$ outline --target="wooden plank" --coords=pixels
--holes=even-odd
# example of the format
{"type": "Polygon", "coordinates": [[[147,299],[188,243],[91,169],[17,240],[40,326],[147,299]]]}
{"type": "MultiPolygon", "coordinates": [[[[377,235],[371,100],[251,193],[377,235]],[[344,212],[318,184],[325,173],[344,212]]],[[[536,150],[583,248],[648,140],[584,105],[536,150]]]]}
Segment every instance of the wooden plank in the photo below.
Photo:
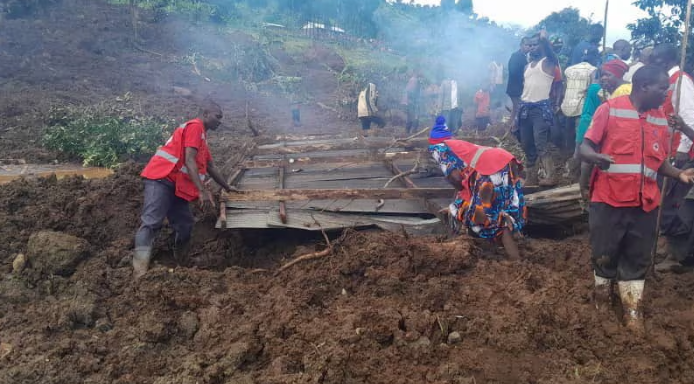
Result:
{"type": "Polygon", "coordinates": [[[225,201],[246,201],[261,200],[277,201],[335,199],[408,199],[448,197],[451,193],[451,189],[445,188],[389,189],[366,188],[364,189],[331,189],[327,190],[313,189],[297,190],[293,189],[277,190],[254,190],[234,192],[230,193],[222,192],[221,198],[225,201]]]}
{"type": "MultiPolygon", "coordinates": [[[[304,165],[311,164],[336,163],[353,163],[358,162],[381,161],[385,159],[408,159],[417,157],[417,152],[401,151],[394,151],[385,153],[373,154],[365,154],[334,156],[323,156],[318,158],[306,157],[292,155],[287,157],[294,159],[296,161],[292,164],[292,168],[299,168],[304,165]]],[[[242,165],[245,168],[276,168],[282,161],[279,155],[274,158],[265,157],[250,159],[243,162],[242,165]]]]}
{"type": "MultiPolygon", "coordinates": [[[[219,204],[219,217],[217,223],[217,227],[226,228],[227,218],[226,214],[228,212],[224,203],[220,201],[219,204]]],[[[233,187],[243,175],[245,170],[242,168],[236,168],[232,173],[228,179],[226,183],[233,187]]]]}

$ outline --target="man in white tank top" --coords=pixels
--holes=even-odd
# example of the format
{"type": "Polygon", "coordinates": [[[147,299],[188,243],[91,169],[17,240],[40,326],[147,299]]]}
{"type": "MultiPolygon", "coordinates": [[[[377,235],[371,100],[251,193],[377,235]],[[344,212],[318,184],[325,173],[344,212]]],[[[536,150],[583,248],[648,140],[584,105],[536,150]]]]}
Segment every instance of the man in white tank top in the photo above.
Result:
{"type": "Polygon", "coordinates": [[[526,164],[527,174],[526,185],[538,185],[538,159],[541,163],[547,177],[539,181],[540,186],[551,186],[555,184],[555,169],[553,160],[549,154],[548,147],[550,130],[554,121],[554,108],[550,95],[558,62],[545,35],[532,37],[529,42],[530,50],[530,61],[525,70],[523,91],[517,117],[521,144],[526,156],[526,164]]]}

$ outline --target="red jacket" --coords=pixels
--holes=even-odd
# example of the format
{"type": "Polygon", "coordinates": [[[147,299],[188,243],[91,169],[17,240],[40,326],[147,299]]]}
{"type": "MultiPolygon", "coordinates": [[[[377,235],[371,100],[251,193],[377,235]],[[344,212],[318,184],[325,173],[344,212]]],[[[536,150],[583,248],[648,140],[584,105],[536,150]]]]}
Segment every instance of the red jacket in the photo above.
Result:
{"type": "Polygon", "coordinates": [[[185,150],[184,146],[191,141],[187,136],[195,134],[197,142],[198,154],[196,158],[199,173],[198,177],[203,181],[206,176],[206,164],[210,157],[205,140],[204,133],[204,128],[201,127],[203,123],[198,119],[194,119],[189,121],[175,129],[172,135],[163,146],[159,148],[141,173],[142,177],[153,180],[168,179],[174,182],[176,188],[175,192],[176,196],[188,201],[196,200],[199,196],[199,191],[188,175],[187,167],[185,165],[185,150]],[[193,124],[195,127],[189,129],[193,124]]]}
{"type": "MultiPolygon", "coordinates": [[[[674,73],[669,79],[669,83],[670,85],[667,93],[667,97],[662,107],[665,114],[667,116],[673,115],[675,112],[675,107],[673,97],[680,75],[683,74],[687,77],[691,79],[691,76],[681,70],[674,73]]],[[[675,154],[679,146],[681,138],[681,132],[677,131],[673,140],[673,146],[671,149],[671,154],[675,154]]],[[[694,145],[688,154],[690,154],[690,158],[694,158],[694,145]]]]}
{"type": "Polygon", "coordinates": [[[661,110],[652,110],[641,114],[635,109],[628,95],[609,100],[596,110],[592,124],[584,137],[600,147],[600,153],[610,155],[616,161],[605,170],[594,169],[591,181],[591,201],[605,203],[615,207],[640,207],[648,213],[659,206],[660,192],[656,179],[658,170],[667,157],[669,135],[667,119],[661,110]]]}
{"type": "Polygon", "coordinates": [[[489,147],[480,146],[466,141],[452,139],[443,142],[462,160],[470,167],[480,174],[487,176],[494,174],[500,171],[512,161],[517,161],[513,155],[507,151],[501,148],[489,147]]]}
{"type": "Polygon", "coordinates": [[[444,141],[454,154],[464,161],[467,167],[461,171],[463,178],[463,188],[459,194],[462,199],[466,201],[471,201],[472,195],[471,187],[474,181],[473,177],[476,173],[487,176],[492,175],[500,171],[511,162],[518,162],[512,154],[502,148],[488,147],[480,146],[466,141],[453,139],[444,141]]]}

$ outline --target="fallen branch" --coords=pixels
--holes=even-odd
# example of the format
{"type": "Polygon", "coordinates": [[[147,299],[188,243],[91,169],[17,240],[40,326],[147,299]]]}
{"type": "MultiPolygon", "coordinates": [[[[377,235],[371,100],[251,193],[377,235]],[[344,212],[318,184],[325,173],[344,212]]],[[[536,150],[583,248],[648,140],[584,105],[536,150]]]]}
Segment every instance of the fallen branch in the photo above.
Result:
{"type": "Polygon", "coordinates": [[[330,241],[325,231],[320,223],[311,215],[313,219],[315,224],[319,226],[322,234],[326,242],[327,248],[319,252],[315,252],[303,255],[298,257],[284,265],[274,274],[277,275],[285,270],[298,263],[304,261],[317,259],[328,255],[333,252],[333,245],[330,241]]]}
{"type": "Polygon", "coordinates": [[[410,136],[403,139],[399,139],[395,140],[396,144],[398,142],[407,142],[420,136],[423,134],[428,132],[430,128],[431,127],[427,127],[422,130],[410,136]]]}
{"type": "Polygon", "coordinates": [[[134,42],[132,42],[132,46],[136,49],[142,52],[147,53],[154,55],[161,56],[159,57],[164,57],[164,55],[160,53],[146,49],[142,47],[138,44],[134,42]]]}
{"type": "Polygon", "coordinates": [[[414,167],[411,170],[402,172],[394,176],[386,182],[383,188],[387,188],[392,182],[400,178],[408,176],[413,174],[418,173],[421,159],[421,153],[420,153],[416,160],[414,167]]]}
{"type": "Polygon", "coordinates": [[[300,256],[284,265],[277,271],[276,275],[280,273],[298,263],[309,260],[317,259],[331,254],[331,248],[326,248],[325,250],[318,252],[311,253],[300,256]]]}
{"type": "Polygon", "coordinates": [[[320,107],[324,109],[326,109],[332,111],[336,113],[339,113],[336,109],[325,104],[321,102],[317,102],[316,104],[320,107]]]}

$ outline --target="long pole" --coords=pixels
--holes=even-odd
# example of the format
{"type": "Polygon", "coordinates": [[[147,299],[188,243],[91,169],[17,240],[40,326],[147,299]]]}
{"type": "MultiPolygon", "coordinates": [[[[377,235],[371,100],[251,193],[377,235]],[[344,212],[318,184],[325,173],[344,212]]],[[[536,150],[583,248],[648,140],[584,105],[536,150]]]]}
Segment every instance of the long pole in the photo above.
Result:
{"type": "MultiPolygon", "coordinates": [[[[677,83],[677,96],[674,108],[675,114],[679,116],[681,102],[682,84],[684,76],[684,68],[686,61],[686,55],[690,31],[690,23],[692,7],[692,0],[688,0],[686,14],[684,35],[681,47],[680,71],[677,83]]],[[[651,258],[652,257],[651,267],[655,273],[654,265],[658,246],[658,242],[660,235],[660,227],[662,219],[663,203],[664,203],[665,193],[667,189],[668,179],[664,177],[661,189],[661,196],[660,205],[658,211],[657,224],[655,230],[655,241],[653,245],[651,258]]],[[[674,130],[671,135],[669,148],[672,155],[675,136],[674,130]]],[[[672,162],[672,157],[670,156],[667,161],[672,162]]]]}
{"type": "Polygon", "coordinates": [[[603,28],[604,28],[603,35],[603,44],[602,55],[604,58],[606,51],[606,47],[607,43],[606,42],[607,24],[608,16],[609,4],[609,0],[606,0],[605,7],[604,21],[603,28]]]}

